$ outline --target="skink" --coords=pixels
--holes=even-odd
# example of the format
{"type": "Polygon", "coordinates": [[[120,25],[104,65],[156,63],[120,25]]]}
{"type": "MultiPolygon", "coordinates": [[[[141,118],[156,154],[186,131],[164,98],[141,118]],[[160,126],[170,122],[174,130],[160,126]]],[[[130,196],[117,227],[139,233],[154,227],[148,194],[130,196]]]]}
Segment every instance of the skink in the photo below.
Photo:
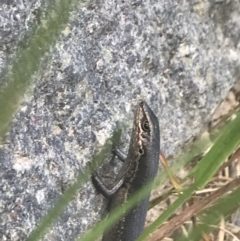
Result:
{"type": "MultiPolygon", "coordinates": [[[[147,183],[155,178],[158,170],[160,146],[160,136],[158,119],[149,106],[143,101],[142,101],[137,105],[134,117],[133,128],[130,144],[126,158],[124,156],[119,150],[115,150],[114,154],[124,161],[124,162],[114,182],[114,183],[106,185],[102,180],[98,173],[96,173],[91,177],[95,186],[102,194],[110,199],[110,211],[120,205],[126,202],[132,194],[139,190],[147,183]]],[[[105,232],[101,241],[135,241],[139,236],[143,230],[148,208],[149,198],[151,190],[149,190],[149,194],[145,197],[131,210],[113,226],[110,230],[105,232]]]]}

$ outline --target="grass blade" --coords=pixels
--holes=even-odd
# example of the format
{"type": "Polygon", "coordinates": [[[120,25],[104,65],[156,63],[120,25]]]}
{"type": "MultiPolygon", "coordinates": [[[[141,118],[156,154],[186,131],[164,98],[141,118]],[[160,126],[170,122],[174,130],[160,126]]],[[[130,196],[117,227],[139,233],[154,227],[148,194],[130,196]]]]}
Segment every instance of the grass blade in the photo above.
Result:
{"type": "Polygon", "coordinates": [[[202,189],[210,180],[214,174],[215,174],[222,164],[239,145],[240,143],[240,115],[238,112],[238,114],[234,120],[230,123],[228,128],[226,128],[221,136],[217,139],[215,143],[212,147],[211,149],[196,166],[196,172],[192,175],[195,179],[195,185],[199,188],[197,189],[202,189]]]}
{"type": "Polygon", "coordinates": [[[198,189],[203,188],[210,180],[215,173],[219,168],[220,166],[226,159],[236,148],[240,143],[240,114],[238,114],[236,118],[230,124],[228,128],[224,129],[223,133],[216,141],[209,152],[204,156],[197,166],[193,175],[195,177],[195,181],[193,185],[189,188],[166,210],[163,213],[159,218],[148,227],[147,227],[139,238],[138,241],[144,240],[172,215],[173,215],[176,210],[181,207],[181,205],[191,198],[192,194],[198,189]]]}
{"type": "MultiPolygon", "coordinates": [[[[70,201],[72,201],[75,196],[77,191],[87,182],[91,176],[91,174],[94,170],[88,166],[87,166],[83,172],[78,175],[77,180],[75,183],[68,187],[64,194],[61,196],[54,206],[43,218],[35,230],[31,233],[27,239],[27,241],[33,241],[38,240],[45,234],[47,230],[62,213],[70,201]]],[[[114,132],[113,137],[106,142],[102,149],[94,158],[92,162],[96,162],[100,165],[108,154],[112,151],[114,145],[119,142],[121,134],[121,130],[118,130],[114,132]]]]}
{"type": "Polygon", "coordinates": [[[240,206],[240,187],[238,186],[239,187],[230,194],[222,198],[220,198],[218,202],[214,205],[201,213],[201,217],[200,218],[202,223],[196,226],[190,233],[188,237],[184,237],[178,240],[180,241],[195,240],[199,240],[202,238],[202,234],[204,233],[208,233],[213,229],[213,225],[217,225],[220,221],[222,217],[226,217],[230,215],[236,211],[240,206]]]}
{"type": "Polygon", "coordinates": [[[29,39],[27,48],[20,50],[17,54],[13,65],[9,70],[7,76],[7,84],[0,93],[0,139],[6,132],[12,119],[13,115],[17,109],[21,99],[30,83],[30,80],[34,73],[34,72],[38,70],[41,61],[44,56],[60,34],[64,24],[67,24],[71,11],[77,3],[81,3],[83,1],[75,0],[56,0],[51,6],[46,15],[45,19],[41,21],[41,22],[33,36],[29,39]]]}

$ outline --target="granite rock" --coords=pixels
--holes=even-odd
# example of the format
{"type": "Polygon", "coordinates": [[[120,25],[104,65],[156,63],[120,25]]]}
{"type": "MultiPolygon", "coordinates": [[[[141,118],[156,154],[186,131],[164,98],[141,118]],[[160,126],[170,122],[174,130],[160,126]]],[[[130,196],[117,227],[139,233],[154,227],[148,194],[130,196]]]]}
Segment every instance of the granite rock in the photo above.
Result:
{"type": "MultiPolygon", "coordinates": [[[[0,240],[24,240],[54,203],[69,184],[73,182],[78,174],[92,158],[119,123],[125,123],[127,128],[123,130],[123,150],[127,149],[135,105],[141,99],[145,99],[159,117],[161,132],[161,148],[167,156],[179,153],[185,142],[198,135],[210,118],[211,114],[235,82],[239,80],[240,4],[236,1],[156,1],[152,0],[114,1],[94,0],[75,8],[57,41],[51,49],[44,63],[34,77],[34,81],[28,94],[24,96],[21,105],[14,118],[11,127],[0,148],[0,240]]],[[[2,77],[18,49],[37,27],[40,15],[47,11],[47,1],[34,0],[10,1],[2,0],[0,7],[0,67],[2,77]]],[[[101,218],[106,207],[106,201],[94,188],[89,180],[42,240],[74,240],[101,218]]],[[[0,87],[6,80],[1,78],[0,87]]]]}

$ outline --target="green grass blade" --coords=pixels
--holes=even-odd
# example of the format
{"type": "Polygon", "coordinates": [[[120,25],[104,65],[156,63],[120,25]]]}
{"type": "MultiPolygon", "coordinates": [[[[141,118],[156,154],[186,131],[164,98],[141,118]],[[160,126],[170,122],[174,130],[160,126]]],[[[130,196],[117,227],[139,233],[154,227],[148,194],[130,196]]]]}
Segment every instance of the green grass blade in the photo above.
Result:
{"type": "Polygon", "coordinates": [[[198,164],[196,170],[193,174],[194,174],[195,180],[193,186],[188,189],[166,210],[163,213],[159,218],[148,227],[147,227],[139,238],[138,241],[144,240],[153,232],[175,212],[184,203],[189,199],[190,199],[195,190],[203,188],[210,180],[215,173],[221,165],[240,143],[240,114],[238,114],[234,121],[232,121],[228,128],[224,130],[221,136],[217,139],[215,143],[211,149],[198,164]]]}
{"type": "Polygon", "coordinates": [[[164,222],[181,206],[189,199],[190,199],[195,190],[193,185],[191,187],[184,191],[182,195],[165,211],[162,214],[158,219],[153,222],[150,226],[146,228],[139,238],[138,237],[137,241],[142,241],[144,240],[153,232],[164,222]]]}
{"type": "MultiPolygon", "coordinates": [[[[120,210],[113,211],[109,216],[109,218],[107,218],[97,224],[85,235],[77,240],[80,241],[90,241],[94,240],[99,237],[106,228],[108,228],[121,217],[123,212],[119,209],[120,210]]],[[[172,168],[173,172],[177,171],[181,168],[194,157],[199,154],[206,150],[212,143],[207,139],[203,138],[196,142],[193,146],[189,152],[185,153],[178,158],[176,160],[172,168]]],[[[184,196],[181,196],[179,200],[173,205],[169,211],[164,214],[161,218],[157,220],[154,226],[150,229],[145,230],[145,236],[143,232],[143,234],[140,238],[140,240],[144,240],[148,235],[150,233],[153,231],[162,223],[175,212],[175,210],[181,206],[186,201],[191,198],[192,194],[195,190],[193,187],[186,191],[184,196]]],[[[168,179],[167,175],[164,170],[161,170],[161,173],[158,175],[155,186],[159,186],[162,183],[168,179]]],[[[135,200],[135,196],[131,197],[127,203],[123,205],[123,209],[128,210],[136,204],[138,197],[135,200]]],[[[140,191],[139,196],[143,195],[145,191],[144,190],[148,191],[148,187],[145,187],[146,189],[140,191]]]]}
{"type": "MultiPolygon", "coordinates": [[[[103,232],[105,230],[111,227],[116,221],[120,219],[124,212],[125,212],[135,206],[138,202],[138,200],[145,196],[149,191],[150,188],[151,190],[151,183],[150,183],[145,186],[140,191],[135,194],[124,204],[123,204],[121,208],[118,208],[112,211],[111,212],[108,216],[108,217],[98,223],[83,236],[77,239],[77,241],[92,241],[99,237],[103,232]]],[[[155,187],[161,184],[165,181],[166,181],[168,177],[166,173],[162,170],[157,177],[155,181],[154,187],[155,187]]],[[[191,198],[191,194],[187,194],[187,199],[188,199],[190,195],[191,198]]],[[[186,158],[182,164],[183,165],[184,165],[186,160],[186,158]]],[[[187,191],[191,193],[194,191],[192,190],[187,191]]],[[[185,203],[185,199],[181,202],[185,203]]],[[[178,167],[182,167],[180,166],[178,162],[178,167]]]]}
{"type": "Polygon", "coordinates": [[[208,137],[203,137],[195,142],[191,147],[190,149],[184,152],[178,157],[172,161],[174,163],[168,168],[170,168],[172,173],[176,173],[177,172],[196,157],[206,151],[212,144],[212,143],[208,137]]]}
{"type": "Polygon", "coordinates": [[[239,146],[240,142],[240,115],[238,112],[238,114],[234,120],[230,123],[228,128],[224,130],[223,134],[217,139],[215,143],[210,150],[197,165],[196,168],[196,172],[192,175],[195,179],[195,185],[199,188],[197,189],[202,189],[210,180],[214,174],[215,174],[222,164],[235,149],[239,146]]]}
{"type": "Polygon", "coordinates": [[[230,194],[220,199],[219,200],[216,204],[202,212],[200,216],[201,224],[199,224],[194,228],[193,228],[188,237],[184,237],[178,240],[180,241],[195,240],[199,240],[202,238],[202,234],[204,233],[208,233],[213,229],[213,225],[218,225],[222,217],[226,217],[230,215],[236,211],[240,206],[240,187],[239,187],[230,194]]]}
{"type": "Polygon", "coordinates": [[[110,228],[115,223],[128,211],[138,203],[140,199],[148,194],[152,186],[152,182],[147,184],[144,188],[137,192],[123,205],[119,207],[118,207],[109,213],[108,217],[105,218],[105,219],[98,223],[82,237],[76,240],[78,241],[90,241],[95,240],[101,235],[103,231],[110,228]]]}
{"type": "MultiPolygon", "coordinates": [[[[88,166],[87,166],[83,172],[78,175],[77,180],[75,183],[68,187],[64,194],[61,196],[54,206],[43,218],[39,224],[33,232],[31,233],[27,239],[27,241],[31,241],[38,240],[45,234],[47,230],[62,213],[69,202],[73,200],[73,199],[76,195],[77,191],[88,181],[91,176],[91,174],[94,170],[88,166]]],[[[100,152],[93,158],[93,162],[97,162],[100,165],[106,157],[112,151],[113,147],[114,146],[119,142],[121,134],[121,130],[116,130],[118,131],[115,131],[112,138],[107,141],[100,152]]]]}
{"type": "Polygon", "coordinates": [[[20,50],[17,54],[14,62],[11,68],[9,66],[9,70],[7,74],[7,83],[5,87],[0,92],[0,140],[6,132],[12,119],[13,115],[17,109],[20,101],[27,88],[30,83],[30,80],[33,75],[38,69],[41,61],[44,56],[60,34],[64,24],[67,24],[70,14],[74,7],[78,3],[82,3],[78,0],[56,0],[55,3],[51,4],[52,7],[49,9],[44,20],[42,20],[36,31],[33,36],[29,39],[27,48],[20,50]]]}

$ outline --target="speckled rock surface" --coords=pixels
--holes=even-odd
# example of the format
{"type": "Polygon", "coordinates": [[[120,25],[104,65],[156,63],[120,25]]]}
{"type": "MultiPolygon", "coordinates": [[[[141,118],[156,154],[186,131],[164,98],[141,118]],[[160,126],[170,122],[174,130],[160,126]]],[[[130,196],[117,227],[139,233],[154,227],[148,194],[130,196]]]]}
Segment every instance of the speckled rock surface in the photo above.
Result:
{"type": "MultiPolygon", "coordinates": [[[[76,8],[58,41],[52,48],[42,71],[35,76],[36,81],[32,88],[33,92],[25,97],[15,117],[11,128],[0,148],[0,240],[24,240],[43,216],[53,205],[64,190],[74,179],[109,136],[118,123],[124,122],[130,127],[123,132],[124,147],[126,150],[130,132],[134,106],[141,99],[145,99],[159,117],[161,129],[161,148],[166,155],[175,154],[192,137],[198,134],[219,102],[223,99],[235,81],[239,81],[239,64],[240,4],[236,1],[187,1],[164,1],[102,1],[88,2],[84,8],[76,8]]],[[[2,75],[18,47],[37,25],[39,12],[46,11],[46,1],[24,1],[1,1],[0,8],[0,70],[2,75]]],[[[105,199],[96,192],[90,180],[71,203],[57,222],[45,236],[43,240],[73,240],[84,232],[95,222],[100,219],[106,205],[105,199]]]]}

